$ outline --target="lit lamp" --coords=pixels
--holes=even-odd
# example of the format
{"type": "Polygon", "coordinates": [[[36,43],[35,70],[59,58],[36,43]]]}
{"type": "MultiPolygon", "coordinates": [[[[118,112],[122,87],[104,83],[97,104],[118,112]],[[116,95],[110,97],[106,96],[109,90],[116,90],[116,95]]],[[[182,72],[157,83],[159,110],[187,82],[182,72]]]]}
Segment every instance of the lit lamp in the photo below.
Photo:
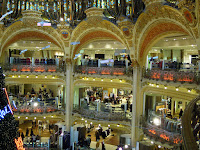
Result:
{"type": "Polygon", "coordinates": [[[38,103],[36,102],[32,105],[35,107],[39,106],[38,105],[38,103]]]}
{"type": "Polygon", "coordinates": [[[156,118],[155,119],[154,117],[153,122],[156,126],[159,126],[161,124],[160,119],[156,118]]]}

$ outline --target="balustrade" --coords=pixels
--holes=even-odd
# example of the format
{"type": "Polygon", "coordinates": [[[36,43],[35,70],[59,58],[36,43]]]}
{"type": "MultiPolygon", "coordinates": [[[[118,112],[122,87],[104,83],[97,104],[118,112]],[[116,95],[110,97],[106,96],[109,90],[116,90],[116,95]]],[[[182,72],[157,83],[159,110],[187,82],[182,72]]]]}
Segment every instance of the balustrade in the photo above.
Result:
{"type": "Polygon", "coordinates": [[[85,117],[93,119],[101,120],[116,121],[125,121],[130,122],[130,116],[124,112],[123,111],[119,112],[114,112],[112,108],[110,109],[108,109],[100,107],[100,109],[96,108],[99,106],[82,106],[80,107],[76,105],[74,105],[73,112],[76,113],[80,114],[85,117]]]}
{"type": "Polygon", "coordinates": [[[172,82],[178,82],[185,83],[183,82],[189,83],[193,83],[200,84],[200,73],[198,72],[190,72],[174,71],[157,70],[146,70],[144,69],[143,73],[143,77],[148,79],[157,80],[172,82]]]}
{"type": "Polygon", "coordinates": [[[152,138],[157,141],[159,141],[162,143],[166,142],[171,145],[181,144],[183,142],[181,134],[181,130],[182,126],[180,121],[172,120],[174,119],[165,118],[162,116],[158,114],[157,114],[153,111],[149,111],[149,115],[148,116],[147,121],[143,119],[142,122],[143,130],[145,134],[151,138],[152,138]]]}
{"type": "Polygon", "coordinates": [[[14,65],[6,65],[8,66],[4,65],[3,67],[5,71],[9,71],[18,72],[18,71],[23,72],[64,72],[65,69],[64,66],[59,66],[61,67],[54,65],[18,65],[20,64],[16,65],[12,64],[14,65]]]}
{"type": "Polygon", "coordinates": [[[96,67],[80,66],[75,66],[75,71],[76,73],[87,74],[92,74],[107,75],[128,75],[128,76],[132,75],[132,69],[130,67],[127,69],[124,67],[120,67],[122,68],[118,67],[117,68],[115,67],[96,67]]]}

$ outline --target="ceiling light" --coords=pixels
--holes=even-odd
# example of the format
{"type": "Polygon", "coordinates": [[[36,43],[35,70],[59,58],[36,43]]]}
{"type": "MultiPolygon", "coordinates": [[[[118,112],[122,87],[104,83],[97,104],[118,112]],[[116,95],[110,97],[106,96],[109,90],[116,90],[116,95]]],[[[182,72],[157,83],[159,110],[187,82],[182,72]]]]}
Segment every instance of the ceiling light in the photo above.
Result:
{"type": "Polygon", "coordinates": [[[188,90],[188,92],[191,92],[191,90],[188,90]]]}
{"type": "Polygon", "coordinates": [[[95,79],[92,80],[95,81],[95,79]]]}
{"type": "Polygon", "coordinates": [[[46,117],[43,118],[46,119],[46,117]]]}
{"type": "Polygon", "coordinates": [[[119,124],[116,126],[119,127],[119,124]]]}
{"type": "Polygon", "coordinates": [[[33,118],[36,119],[36,117],[33,118]]]}
{"type": "Polygon", "coordinates": [[[54,78],[55,78],[55,76],[51,77],[54,78]]]}
{"type": "Polygon", "coordinates": [[[38,76],[35,77],[38,78],[38,76]]]}
{"type": "Polygon", "coordinates": [[[29,76],[26,77],[29,78],[29,76]]]}
{"type": "Polygon", "coordinates": [[[32,105],[35,107],[39,106],[38,105],[38,103],[36,102],[32,105]]]}
{"type": "Polygon", "coordinates": [[[89,80],[87,77],[86,80],[89,80]]]}
{"type": "Polygon", "coordinates": [[[24,118],[27,119],[28,119],[28,117],[24,118]]]}
{"type": "Polygon", "coordinates": [[[113,80],[111,78],[111,82],[113,82],[113,80]]]}
{"type": "Polygon", "coordinates": [[[18,116],[18,119],[20,119],[20,116],[18,116]]]}
{"type": "Polygon", "coordinates": [[[176,41],[176,39],[173,40],[176,41]]]}
{"type": "Polygon", "coordinates": [[[122,80],[119,81],[122,82],[122,80]]]}
{"type": "Polygon", "coordinates": [[[52,116],[51,116],[52,118],[54,117],[52,116]]]}
{"type": "Polygon", "coordinates": [[[47,78],[47,76],[44,77],[47,78]]]}
{"type": "Polygon", "coordinates": [[[165,89],[167,89],[166,85],[164,88],[165,89]]]}
{"type": "Polygon", "coordinates": [[[158,148],[161,148],[161,145],[158,145],[158,148]]]}
{"type": "Polygon", "coordinates": [[[183,40],[186,40],[186,38],[183,38],[183,40]]]}
{"type": "Polygon", "coordinates": [[[158,88],[159,86],[160,85],[155,86],[158,88]]]}
{"type": "Polygon", "coordinates": [[[82,78],[83,80],[85,79],[83,78],[82,78]]]}
{"type": "Polygon", "coordinates": [[[151,140],[151,144],[154,144],[153,140],[152,142],[151,140]]]}
{"type": "Polygon", "coordinates": [[[103,79],[100,80],[103,81],[103,79]]]}
{"type": "Polygon", "coordinates": [[[11,76],[14,77],[14,75],[11,76]]]}
{"type": "Polygon", "coordinates": [[[179,91],[179,88],[176,88],[176,91],[179,91]]]}
{"type": "Polygon", "coordinates": [[[47,42],[50,43],[52,42],[47,42]]]}
{"type": "Polygon", "coordinates": [[[110,127],[110,125],[107,126],[110,127]]]}
{"type": "Polygon", "coordinates": [[[164,40],[167,42],[169,40],[164,40]]]}

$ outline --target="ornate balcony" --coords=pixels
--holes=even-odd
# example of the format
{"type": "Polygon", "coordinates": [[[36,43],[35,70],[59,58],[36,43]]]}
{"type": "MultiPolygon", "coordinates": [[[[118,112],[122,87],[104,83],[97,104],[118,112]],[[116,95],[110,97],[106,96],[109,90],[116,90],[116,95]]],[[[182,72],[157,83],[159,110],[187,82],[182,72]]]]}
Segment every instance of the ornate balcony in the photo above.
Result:
{"type": "Polygon", "coordinates": [[[96,67],[80,66],[75,66],[75,73],[86,74],[92,74],[105,75],[109,75],[122,76],[120,75],[131,76],[132,74],[132,68],[129,67],[127,70],[125,67],[96,67]]]}
{"type": "Polygon", "coordinates": [[[182,126],[180,121],[175,120],[167,118],[155,113],[154,111],[149,111],[149,113],[147,121],[143,119],[142,124],[144,133],[150,138],[153,139],[158,142],[165,143],[171,146],[177,146],[181,144],[182,144],[183,140],[182,138],[181,131],[182,126]]]}
{"type": "Polygon", "coordinates": [[[130,125],[131,119],[131,113],[126,113],[122,111],[117,111],[119,112],[114,111],[114,109],[110,108],[112,109],[108,109],[106,108],[101,106],[98,111],[98,109],[97,106],[82,106],[80,107],[76,105],[74,105],[73,112],[76,113],[77,113],[84,117],[97,120],[101,120],[114,121],[122,121],[126,124],[130,125]]]}
{"type": "Polygon", "coordinates": [[[158,80],[170,82],[174,82],[187,83],[193,83],[200,84],[200,73],[198,72],[185,72],[174,70],[167,71],[165,70],[145,70],[144,68],[143,73],[143,77],[149,79],[154,80],[158,80]]]}
{"type": "Polygon", "coordinates": [[[60,66],[60,67],[56,65],[30,65],[32,64],[28,65],[24,65],[16,64],[18,65],[12,64],[14,65],[4,65],[3,68],[5,71],[18,72],[42,72],[40,73],[47,72],[52,72],[50,73],[57,72],[64,72],[65,69],[64,66],[60,66]]]}

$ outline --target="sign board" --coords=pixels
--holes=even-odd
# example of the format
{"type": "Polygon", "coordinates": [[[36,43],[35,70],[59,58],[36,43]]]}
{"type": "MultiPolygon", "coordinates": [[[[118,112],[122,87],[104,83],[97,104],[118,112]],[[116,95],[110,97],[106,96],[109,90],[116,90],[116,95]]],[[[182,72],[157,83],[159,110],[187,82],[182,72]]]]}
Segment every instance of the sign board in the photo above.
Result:
{"type": "Polygon", "coordinates": [[[39,22],[38,21],[37,26],[42,26],[40,27],[47,26],[51,26],[51,23],[43,22],[39,22]]]}
{"type": "Polygon", "coordinates": [[[42,48],[42,50],[46,49],[50,47],[50,45],[47,46],[42,48]]]}
{"type": "Polygon", "coordinates": [[[75,45],[80,44],[80,40],[79,42],[71,42],[71,45],[75,45]]]}

